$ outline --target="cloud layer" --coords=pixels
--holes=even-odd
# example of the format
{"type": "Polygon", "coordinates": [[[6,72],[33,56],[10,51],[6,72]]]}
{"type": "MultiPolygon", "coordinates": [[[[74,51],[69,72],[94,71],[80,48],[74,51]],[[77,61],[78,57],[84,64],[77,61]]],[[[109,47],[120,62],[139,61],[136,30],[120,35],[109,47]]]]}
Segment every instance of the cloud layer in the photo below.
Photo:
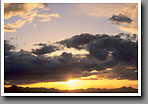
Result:
{"type": "Polygon", "coordinates": [[[121,33],[115,36],[111,36],[103,34],[101,35],[99,34],[95,35],[89,34],[85,34],[77,35],[68,39],[56,42],[56,44],[62,44],[57,46],[44,44],[43,43],[35,44],[40,46],[42,46],[41,47],[37,49],[33,49],[32,52],[27,51],[23,50],[17,51],[19,52],[12,51],[15,47],[9,43],[10,42],[5,41],[5,78],[6,84],[24,84],[41,82],[58,81],[62,81],[67,80],[71,78],[77,78],[88,77],[89,80],[89,76],[95,75],[96,77],[94,79],[108,78],[109,79],[122,79],[137,80],[137,70],[138,72],[137,63],[137,51],[138,47],[137,40],[135,35],[121,33]],[[85,50],[89,52],[90,53],[84,56],[86,57],[77,57],[71,53],[63,52],[61,55],[57,56],[50,57],[45,55],[63,48],[59,46],[63,45],[62,47],[74,48],[80,50],[85,50]]]}

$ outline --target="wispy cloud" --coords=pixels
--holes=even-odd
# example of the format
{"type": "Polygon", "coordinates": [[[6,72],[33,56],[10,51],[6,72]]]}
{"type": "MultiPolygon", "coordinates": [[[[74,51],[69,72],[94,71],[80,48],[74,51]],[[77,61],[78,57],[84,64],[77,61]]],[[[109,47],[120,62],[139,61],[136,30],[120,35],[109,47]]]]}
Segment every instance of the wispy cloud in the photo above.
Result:
{"type": "Polygon", "coordinates": [[[44,9],[45,9],[46,5],[47,4],[39,3],[5,3],[4,8],[4,15],[5,19],[8,19],[12,17],[12,16],[16,16],[23,17],[25,18],[28,14],[29,16],[33,10],[37,8],[44,9]]]}
{"type": "Polygon", "coordinates": [[[46,22],[51,20],[51,17],[59,18],[60,16],[60,15],[56,13],[57,14],[42,14],[38,15],[38,17],[44,18],[39,21],[43,22],[46,22]]]}
{"type": "Polygon", "coordinates": [[[18,19],[15,23],[9,23],[5,24],[5,32],[16,32],[16,28],[20,28],[24,25],[26,24],[24,23],[32,23],[36,17],[41,17],[43,18],[39,19],[39,21],[44,22],[50,21],[51,19],[51,17],[59,18],[61,16],[57,13],[49,13],[43,14],[39,13],[39,10],[48,11],[50,11],[49,7],[48,9],[47,6],[49,4],[41,3],[5,3],[4,8],[4,16],[5,20],[10,19],[12,17],[17,16],[19,17],[19,21],[18,19]]]}
{"type": "Polygon", "coordinates": [[[16,32],[16,29],[9,27],[4,26],[4,32],[16,32]]]}

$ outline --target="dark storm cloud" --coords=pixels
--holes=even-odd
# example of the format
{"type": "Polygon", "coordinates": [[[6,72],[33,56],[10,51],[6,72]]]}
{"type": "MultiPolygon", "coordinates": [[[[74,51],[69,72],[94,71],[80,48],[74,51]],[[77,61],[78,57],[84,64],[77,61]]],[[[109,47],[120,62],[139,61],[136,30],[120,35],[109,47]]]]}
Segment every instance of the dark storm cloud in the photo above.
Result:
{"type": "Polygon", "coordinates": [[[118,14],[120,15],[114,15],[108,19],[111,21],[114,21],[118,23],[131,23],[133,20],[130,18],[122,14],[118,14]]]}
{"type": "Polygon", "coordinates": [[[83,76],[88,76],[92,74],[83,74],[83,71],[88,71],[88,72],[94,69],[98,68],[98,70],[102,70],[100,66],[101,66],[101,62],[100,64],[96,59],[90,58],[85,58],[81,59],[73,57],[71,53],[69,53],[63,52],[60,56],[52,57],[39,56],[35,56],[33,55],[29,52],[22,50],[18,52],[15,52],[5,58],[5,81],[6,79],[9,83],[6,84],[25,84],[41,82],[56,81],[62,81],[67,80],[70,78],[77,78],[83,76]]]}
{"type": "Polygon", "coordinates": [[[41,82],[56,81],[63,81],[73,77],[80,77],[81,70],[77,67],[80,65],[77,65],[78,61],[77,59],[73,58],[71,53],[67,53],[65,52],[60,56],[54,57],[50,58],[52,57],[38,56],[34,56],[32,53],[22,50],[18,52],[14,52],[10,55],[5,58],[5,81],[6,79],[9,83],[6,84],[24,84],[41,82]]]}
{"type": "Polygon", "coordinates": [[[96,58],[101,61],[106,60],[109,55],[111,55],[112,56],[114,60],[123,61],[131,61],[135,59],[136,61],[137,57],[137,51],[138,43],[136,41],[135,34],[132,35],[120,33],[119,35],[111,36],[103,34],[104,35],[98,35],[100,34],[94,35],[86,34],[78,35],[68,39],[66,39],[60,42],[59,43],[63,44],[69,48],[71,47],[73,48],[80,49],[84,49],[90,52],[89,56],[96,58]]]}
{"type": "MultiPolygon", "coordinates": [[[[78,49],[80,49],[76,47],[80,46],[84,48],[80,48],[88,51],[90,53],[86,56],[88,57],[83,59],[79,62],[81,63],[80,66],[82,65],[81,69],[82,71],[84,67],[85,70],[90,70],[94,69],[99,71],[104,70],[107,68],[114,68],[114,73],[119,73],[120,71],[120,74],[117,74],[119,75],[118,78],[124,79],[137,79],[137,73],[134,72],[134,70],[125,70],[126,68],[126,66],[130,66],[137,67],[138,51],[138,44],[136,35],[134,33],[133,35],[129,34],[120,33],[120,34],[114,36],[104,35],[106,34],[100,35],[93,35],[94,38],[89,41],[88,41],[84,44],[76,44],[71,41],[64,41],[64,40],[61,42],[65,42],[66,45],[64,46],[72,47],[78,49]],[[120,67],[121,68],[117,67],[120,69],[123,68],[123,71],[117,70],[115,70],[118,65],[120,65],[120,67]],[[125,66],[121,66],[120,64],[122,63],[125,66]],[[121,77],[119,77],[119,76],[123,76],[121,77]],[[131,75],[132,77],[132,78],[130,77],[131,75]]],[[[77,40],[79,40],[78,37],[82,36],[80,35],[78,35],[74,37],[77,37],[77,40]]],[[[90,39],[86,37],[88,36],[92,36],[90,34],[85,37],[86,39],[90,39]]],[[[67,39],[69,40],[76,39],[72,37],[73,38],[67,39]]],[[[112,77],[113,79],[116,75],[116,74],[113,75],[112,77]]],[[[109,78],[111,78],[110,76],[109,78]]]]}
{"type": "Polygon", "coordinates": [[[114,37],[116,36],[110,36],[103,38],[102,39],[100,35],[100,39],[98,36],[98,39],[94,42],[90,43],[87,48],[87,49],[90,53],[90,56],[94,57],[100,60],[106,60],[106,58],[110,55],[108,54],[112,55],[113,59],[118,61],[124,61],[124,62],[128,61],[132,61],[136,59],[137,59],[137,49],[138,45],[137,42],[133,42],[129,40],[122,39],[120,38],[121,39],[114,37]]]}
{"type": "Polygon", "coordinates": [[[131,67],[130,69],[126,67],[128,66],[125,66],[119,65],[121,66],[116,66],[112,72],[113,75],[108,78],[112,78],[110,79],[115,78],[119,80],[125,79],[132,80],[138,80],[138,68],[136,67],[131,67]]]}
{"type": "Polygon", "coordinates": [[[135,34],[131,34],[133,35],[129,34],[119,33],[119,34],[114,37],[116,37],[128,40],[134,42],[138,41],[137,40],[137,35],[135,34]]]}
{"type": "Polygon", "coordinates": [[[37,55],[41,55],[54,52],[55,51],[59,50],[60,49],[56,46],[52,45],[47,45],[42,43],[40,43],[36,45],[43,46],[41,48],[37,49],[32,49],[32,53],[36,54],[37,55]]]}
{"type": "Polygon", "coordinates": [[[75,48],[80,50],[81,49],[86,49],[86,46],[90,43],[95,42],[97,40],[101,40],[106,38],[110,38],[113,37],[120,40],[121,39],[123,39],[131,41],[136,41],[137,39],[136,34],[130,35],[132,34],[128,34],[120,33],[119,34],[114,36],[110,36],[106,34],[101,34],[101,35],[99,34],[95,35],[86,33],[84,34],[76,35],[70,38],[60,41],[56,42],[63,45],[67,47],[68,48],[75,48]]]}
{"type": "Polygon", "coordinates": [[[11,51],[15,49],[15,46],[14,45],[10,45],[10,44],[8,40],[4,40],[4,53],[6,57],[7,55],[11,54],[11,51]]]}
{"type": "MultiPolygon", "coordinates": [[[[11,84],[22,84],[42,82],[55,81],[62,81],[70,79],[68,78],[73,78],[86,77],[92,75],[97,75],[97,73],[91,73],[92,70],[97,70],[98,72],[98,76],[102,75],[101,76],[102,78],[119,79],[123,79],[136,80],[137,78],[137,64],[138,44],[136,40],[135,39],[133,40],[134,35],[129,37],[128,34],[125,34],[121,33],[121,34],[113,36],[105,35],[106,34],[100,35],[96,35],[86,34],[78,35],[68,39],[58,42],[56,43],[60,43],[69,48],[84,49],[88,51],[90,53],[84,57],[76,57],[71,53],[63,52],[60,56],[48,57],[43,54],[54,52],[61,47],[55,46],[50,45],[42,44],[43,43],[37,44],[42,47],[38,49],[35,49],[31,52],[21,50],[18,52],[13,52],[5,58],[5,80],[6,80],[11,84]],[[107,68],[111,68],[113,70],[108,71],[107,68]],[[37,56],[35,55],[33,54],[37,54],[37,56]]],[[[8,42],[6,47],[10,46],[9,47],[11,48],[6,48],[4,49],[9,51],[8,52],[13,49],[11,45],[8,42]]]]}
{"type": "Polygon", "coordinates": [[[74,36],[71,38],[63,40],[59,42],[56,42],[62,44],[69,48],[73,47],[74,48],[79,49],[83,49],[83,47],[86,43],[87,44],[92,41],[95,40],[95,36],[94,36],[90,34],[85,33],[85,34],[78,35],[74,36]]]}
{"type": "Polygon", "coordinates": [[[98,74],[95,75],[98,75],[98,79],[103,79],[101,78],[107,79],[105,78],[111,79],[124,80],[122,79],[131,80],[138,80],[138,68],[135,66],[124,65],[124,63],[122,64],[123,63],[119,64],[109,69],[108,68],[104,70],[102,70],[96,73],[98,74]]]}

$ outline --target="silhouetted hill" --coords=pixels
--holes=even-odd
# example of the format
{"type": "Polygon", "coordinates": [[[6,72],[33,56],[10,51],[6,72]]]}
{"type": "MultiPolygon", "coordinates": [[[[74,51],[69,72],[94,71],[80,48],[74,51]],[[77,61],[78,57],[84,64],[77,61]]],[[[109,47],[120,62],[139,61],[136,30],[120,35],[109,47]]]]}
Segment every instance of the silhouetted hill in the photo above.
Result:
{"type": "Polygon", "coordinates": [[[138,91],[138,89],[135,89],[131,87],[124,87],[124,86],[120,88],[112,89],[104,89],[96,88],[98,89],[93,88],[83,89],[67,90],[60,90],[53,88],[48,89],[44,88],[33,88],[25,87],[27,88],[19,87],[18,87],[14,85],[12,86],[4,89],[5,93],[137,93],[138,91]]]}

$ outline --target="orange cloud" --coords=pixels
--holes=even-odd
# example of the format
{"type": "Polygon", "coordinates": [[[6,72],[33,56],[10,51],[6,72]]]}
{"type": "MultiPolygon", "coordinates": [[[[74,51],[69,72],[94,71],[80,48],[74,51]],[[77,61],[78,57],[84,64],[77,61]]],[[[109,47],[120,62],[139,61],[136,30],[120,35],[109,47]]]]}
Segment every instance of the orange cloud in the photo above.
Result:
{"type": "Polygon", "coordinates": [[[40,3],[5,3],[4,6],[4,15],[5,19],[8,19],[12,17],[13,16],[17,16],[17,15],[21,17],[24,17],[31,13],[32,11],[33,10],[37,8],[45,9],[46,4],[40,3]]]}
{"type": "Polygon", "coordinates": [[[14,28],[4,27],[4,32],[16,32],[16,30],[14,28]]]}
{"type": "Polygon", "coordinates": [[[23,26],[26,22],[26,20],[20,20],[16,21],[16,22],[11,24],[11,23],[6,24],[7,27],[15,28],[19,28],[23,26]]]}
{"type": "Polygon", "coordinates": [[[25,20],[18,20],[14,23],[11,23],[5,24],[4,28],[4,32],[16,32],[16,28],[19,28],[23,26],[27,21],[25,20]]]}
{"type": "Polygon", "coordinates": [[[138,34],[138,26],[127,25],[125,26],[119,26],[119,29],[133,34],[138,34]]]}
{"type": "MultiPolygon", "coordinates": [[[[43,18],[38,21],[45,22],[50,21],[51,19],[51,17],[59,18],[61,16],[57,13],[53,14],[41,14],[37,13],[40,11],[38,9],[36,10],[34,9],[38,8],[42,10],[45,11],[49,11],[50,9],[45,7],[48,5],[44,3],[5,3],[4,6],[4,16],[5,20],[6,20],[14,16],[18,16],[19,17],[19,21],[18,19],[15,23],[9,23],[4,26],[6,26],[5,28],[5,32],[10,32],[14,31],[13,32],[17,30],[14,28],[21,28],[24,24],[28,22],[31,23],[32,23],[35,18],[35,17],[39,17],[43,18]]],[[[37,24],[36,25],[37,27],[37,24]]]]}
{"type": "Polygon", "coordinates": [[[44,18],[39,21],[43,22],[50,21],[51,19],[51,17],[59,18],[60,16],[60,15],[56,13],[54,14],[42,14],[38,15],[38,17],[44,18]]]}
{"type": "Polygon", "coordinates": [[[34,19],[38,14],[38,10],[30,12],[30,14],[26,16],[22,17],[26,19],[27,19],[29,23],[32,23],[34,19]]]}

